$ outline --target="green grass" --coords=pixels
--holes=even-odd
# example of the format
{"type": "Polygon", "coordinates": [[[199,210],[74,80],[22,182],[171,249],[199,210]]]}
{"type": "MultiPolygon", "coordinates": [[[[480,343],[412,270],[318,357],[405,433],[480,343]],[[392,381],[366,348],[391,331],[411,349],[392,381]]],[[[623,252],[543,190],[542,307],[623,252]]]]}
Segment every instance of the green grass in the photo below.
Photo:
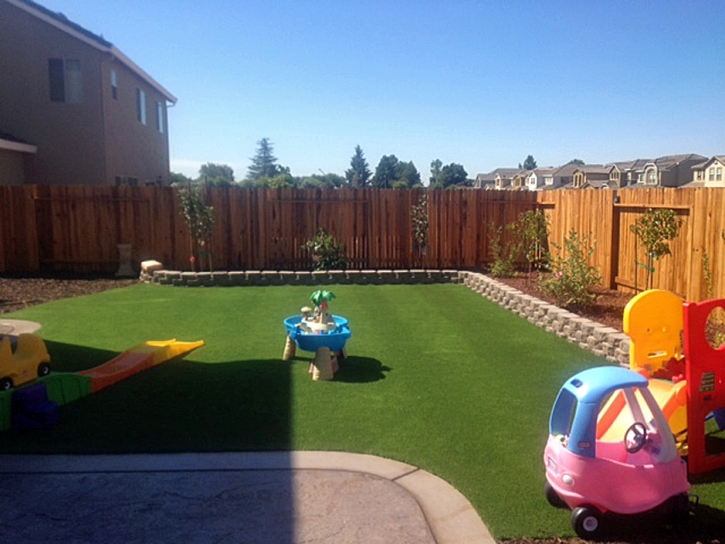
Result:
{"type": "MultiPolygon", "coordinates": [[[[151,339],[205,340],[207,345],[183,359],[163,364],[61,408],[61,424],[49,431],[1,433],[0,452],[66,452],[77,453],[287,450],[334,450],[375,454],[410,463],[442,477],[466,495],[498,539],[572,535],[567,513],[551,508],[543,497],[544,472],[542,458],[550,409],[563,380],[582,369],[607,362],[552,335],[458,285],[394,286],[331,286],[337,298],[331,305],[332,312],[349,318],[353,334],[348,346],[350,356],[333,382],[313,382],[308,372],[311,354],[301,351],[292,363],[281,361],[285,337],[282,321],[308,303],[312,287],[180,288],[139,285],[128,288],[45,304],[14,313],[13,317],[39,321],[57,371],[76,371],[96,366],[132,345],[151,339]]],[[[725,507],[724,474],[703,478],[695,489],[715,520],[722,520],[725,507]]]]}

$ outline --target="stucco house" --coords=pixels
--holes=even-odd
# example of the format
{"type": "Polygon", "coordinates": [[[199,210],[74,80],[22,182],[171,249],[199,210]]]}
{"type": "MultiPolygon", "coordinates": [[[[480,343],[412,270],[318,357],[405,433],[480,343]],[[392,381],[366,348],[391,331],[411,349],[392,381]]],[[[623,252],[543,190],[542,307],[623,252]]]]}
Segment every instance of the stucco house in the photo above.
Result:
{"type": "Polygon", "coordinates": [[[692,167],[708,159],[704,156],[696,154],[686,154],[680,155],[662,156],[644,165],[641,181],[633,185],[633,187],[680,187],[692,182],[692,167]]]}
{"type": "Polygon", "coordinates": [[[546,188],[552,188],[554,185],[554,175],[558,168],[548,167],[550,168],[538,168],[529,172],[527,179],[527,189],[533,191],[538,190],[542,190],[546,188]]]}
{"type": "Polygon", "coordinates": [[[581,165],[574,171],[573,175],[572,188],[578,189],[589,188],[609,188],[610,176],[611,168],[601,165],[581,165]]]}
{"type": "Polygon", "coordinates": [[[723,176],[725,169],[725,154],[719,156],[715,156],[705,161],[692,166],[692,181],[686,186],[691,187],[725,187],[725,177],[723,176]]]}
{"type": "Polygon", "coordinates": [[[0,155],[0,184],[90,184],[103,185],[169,183],[169,148],[167,106],[176,102],[176,98],[110,42],[31,0],[0,0],[0,155]]]}

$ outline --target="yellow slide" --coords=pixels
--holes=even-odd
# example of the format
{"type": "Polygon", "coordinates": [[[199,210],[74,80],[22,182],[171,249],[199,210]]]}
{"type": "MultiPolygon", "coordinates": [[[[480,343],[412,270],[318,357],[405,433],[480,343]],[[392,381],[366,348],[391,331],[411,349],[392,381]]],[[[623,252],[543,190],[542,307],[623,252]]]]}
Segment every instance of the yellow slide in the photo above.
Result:
{"type": "Polygon", "coordinates": [[[91,378],[91,394],[98,391],[132,375],[174,358],[182,356],[204,345],[204,341],[182,342],[173,339],[165,341],[150,341],[131,348],[113,359],[95,368],[77,374],[91,378]]]}

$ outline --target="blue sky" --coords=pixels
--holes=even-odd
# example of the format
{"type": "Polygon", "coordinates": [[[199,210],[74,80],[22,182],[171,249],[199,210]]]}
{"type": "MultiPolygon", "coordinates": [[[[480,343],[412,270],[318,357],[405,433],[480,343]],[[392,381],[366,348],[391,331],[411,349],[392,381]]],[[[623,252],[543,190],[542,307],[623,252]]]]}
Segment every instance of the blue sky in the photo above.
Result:
{"type": "Polygon", "coordinates": [[[541,167],[561,165],[576,157],[595,164],[692,152],[708,156],[725,153],[725,0],[488,1],[460,0],[377,1],[235,0],[36,0],[110,41],[179,99],[169,111],[171,170],[195,177],[201,164],[211,162],[232,165],[237,180],[243,179],[261,137],[270,138],[279,163],[298,177],[322,172],[344,174],[359,143],[373,172],[383,154],[414,163],[427,183],[431,160],[462,164],[471,177],[498,167],[515,167],[531,153],[541,167]]]}

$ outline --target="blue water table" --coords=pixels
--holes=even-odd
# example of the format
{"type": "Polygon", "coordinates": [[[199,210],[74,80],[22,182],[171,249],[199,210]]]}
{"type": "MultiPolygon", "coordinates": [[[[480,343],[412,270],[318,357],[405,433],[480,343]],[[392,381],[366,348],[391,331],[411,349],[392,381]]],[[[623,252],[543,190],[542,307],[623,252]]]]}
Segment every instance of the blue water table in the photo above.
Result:
{"type": "Polygon", "coordinates": [[[346,357],[345,345],[351,336],[349,323],[346,318],[329,313],[329,302],[336,297],[331,291],[318,290],[313,293],[310,299],[315,306],[314,310],[309,307],[303,307],[299,315],[292,316],[284,320],[287,336],[283,359],[290,360],[295,357],[297,348],[315,353],[315,357],[310,367],[310,372],[314,380],[332,380],[339,367],[338,357],[346,357]]]}

